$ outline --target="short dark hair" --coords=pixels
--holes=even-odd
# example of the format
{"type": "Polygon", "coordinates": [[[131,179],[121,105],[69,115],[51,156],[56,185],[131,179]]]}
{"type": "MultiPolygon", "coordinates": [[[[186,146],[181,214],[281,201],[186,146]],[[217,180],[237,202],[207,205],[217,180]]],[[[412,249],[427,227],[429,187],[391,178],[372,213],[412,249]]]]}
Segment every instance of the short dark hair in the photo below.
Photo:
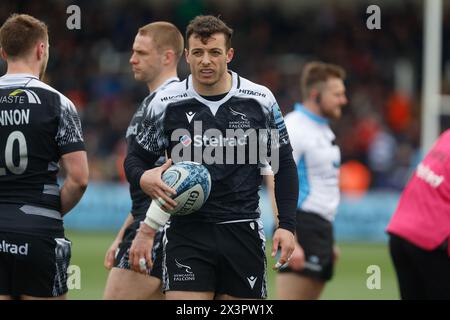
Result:
{"type": "Polygon", "coordinates": [[[231,48],[231,39],[233,34],[233,30],[224,23],[220,18],[210,15],[200,15],[191,20],[186,30],[186,46],[188,47],[189,42],[189,38],[193,35],[200,38],[203,43],[206,43],[207,39],[211,37],[212,34],[216,33],[220,33],[224,34],[226,42],[226,48],[229,49],[231,48]]]}
{"type": "Polygon", "coordinates": [[[158,51],[166,49],[173,49],[177,58],[177,62],[180,59],[183,53],[184,46],[184,42],[183,37],[181,33],[176,26],[171,23],[163,21],[158,21],[146,25],[140,28],[138,32],[140,35],[147,36],[151,37],[158,51]]]}
{"type": "Polygon", "coordinates": [[[318,61],[314,61],[306,64],[303,68],[300,81],[300,89],[303,102],[307,99],[310,92],[312,88],[316,88],[321,85],[325,83],[328,79],[333,78],[337,78],[343,80],[346,78],[346,73],[344,69],[338,65],[320,62],[318,61]]]}
{"type": "Polygon", "coordinates": [[[13,58],[22,57],[29,53],[35,44],[39,41],[48,41],[48,29],[45,23],[27,14],[12,14],[4,23],[0,29],[0,45],[7,55],[13,58]]]}

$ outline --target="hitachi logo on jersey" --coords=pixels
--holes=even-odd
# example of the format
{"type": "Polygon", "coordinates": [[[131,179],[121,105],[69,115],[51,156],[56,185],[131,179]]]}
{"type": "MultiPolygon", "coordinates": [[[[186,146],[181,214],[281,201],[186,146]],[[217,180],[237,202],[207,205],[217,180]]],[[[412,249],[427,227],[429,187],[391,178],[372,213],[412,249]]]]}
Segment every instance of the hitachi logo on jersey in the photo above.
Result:
{"type": "Polygon", "coordinates": [[[171,100],[177,98],[184,98],[188,97],[188,94],[186,93],[177,95],[170,96],[166,96],[161,98],[161,102],[163,102],[171,100]]]}
{"type": "Polygon", "coordinates": [[[194,147],[203,147],[201,146],[210,147],[226,147],[245,146],[247,143],[247,136],[234,137],[224,137],[221,135],[217,137],[209,137],[202,135],[196,135],[193,140],[194,142],[194,147]]]}
{"type": "Polygon", "coordinates": [[[265,98],[266,96],[266,94],[259,92],[251,90],[245,89],[239,89],[239,93],[243,93],[244,94],[256,96],[263,97],[265,98]]]}
{"type": "Polygon", "coordinates": [[[29,124],[29,118],[30,110],[28,109],[24,109],[20,110],[16,109],[14,110],[4,110],[0,111],[0,125],[3,126],[14,125],[18,125],[29,124]]]}
{"type": "Polygon", "coordinates": [[[28,243],[26,243],[23,245],[18,245],[9,243],[4,240],[3,239],[0,243],[0,252],[13,254],[24,255],[24,256],[28,255],[28,243]]]}

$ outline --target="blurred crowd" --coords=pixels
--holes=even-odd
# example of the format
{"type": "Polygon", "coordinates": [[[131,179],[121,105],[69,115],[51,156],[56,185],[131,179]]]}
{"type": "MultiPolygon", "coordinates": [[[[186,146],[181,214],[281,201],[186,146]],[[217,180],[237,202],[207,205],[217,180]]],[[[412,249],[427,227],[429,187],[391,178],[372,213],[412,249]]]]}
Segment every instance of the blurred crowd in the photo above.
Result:
{"type": "MultiPolygon", "coordinates": [[[[396,0],[396,5],[381,6],[381,30],[369,30],[366,25],[368,4],[363,1],[330,2],[327,6],[308,5],[288,7],[280,5],[278,1],[263,1],[264,5],[257,6],[254,1],[159,0],[135,1],[51,1],[17,1],[1,0],[0,5],[1,23],[13,12],[29,13],[47,22],[50,33],[50,59],[47,71],[46,81],[69,97],[76,105],[81,116],[90,163],[91,179],[98,181],[124,181],[122,165],[126,148],[124,137],[127,126],[137,106],[147,94],[146,85],[134,81],[129,64],[130,51],[137,29],[144,24],[159,20],[170,20],[183,32],[190,19],[199,14],[217,14],[236,31],[233,40],[236,55],[229,67],[250,80],[266,85],[273,91],[284,113],[291,111],[293,105],[299,98],[299,72],[306,61],[318,59],[339,64],[347,70],[348,77],[346,82],[349,101],[341,121],[332,124],[342,151],[343,188],[364,188],[401,190],[419,159],[422,44],[422,2],[396,0]],[[66,29],[66,7],[75,3],[81,8],[81,30],[66,29]]],[[[450,13],[448,9],[444,16],[444,36],[450,35],[450,13]]],[[[183,58],[179,68],[181,79],[189,73],[183,58]]],[[[444,60],[450,57],[450,47],[444,43],[444,60]]],[[[449,81],[444,80],[444,92],[449,91],[449,81]]],[[[7,69],[2,61],[0,69],[2,75],[7,69]]]]}

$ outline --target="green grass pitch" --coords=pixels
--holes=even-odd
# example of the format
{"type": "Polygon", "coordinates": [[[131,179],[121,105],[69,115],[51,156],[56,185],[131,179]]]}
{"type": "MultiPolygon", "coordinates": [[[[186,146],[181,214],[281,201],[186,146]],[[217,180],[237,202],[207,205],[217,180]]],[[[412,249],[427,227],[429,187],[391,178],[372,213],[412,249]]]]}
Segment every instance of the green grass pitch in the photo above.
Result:
{"type": "MultiPolygon", "coordinates": [[[[395,275],[386,244],[350,243],[338,243],[341,250],[341,256],[338,262],[333,280],[328,284],[321,299],[344,299],[399,299],[395,275]],[[381,289],[367,289],[367,279],[372,275],[366,271],[371,264],[379,267],[381,278],[381,289]]],[[[79,266],[81,273],[80,289],[70,289],[68,299],[102,299],[105,284],[107,276],[107,272],[103,265],[104,255],[115,235],[111,233],[78,232],[70,230],[65,234],[73,242],[71,264],[79,266]]],[[[269,299],[276,299],[274,285],[275,274],[270,268],[268,276],[269,299]]],[[[269,266],[274,265],[274,260],[268,255],[269,266]]],[[[271,249],[269,241],[267,247],[267,253],[271,249]]]]}

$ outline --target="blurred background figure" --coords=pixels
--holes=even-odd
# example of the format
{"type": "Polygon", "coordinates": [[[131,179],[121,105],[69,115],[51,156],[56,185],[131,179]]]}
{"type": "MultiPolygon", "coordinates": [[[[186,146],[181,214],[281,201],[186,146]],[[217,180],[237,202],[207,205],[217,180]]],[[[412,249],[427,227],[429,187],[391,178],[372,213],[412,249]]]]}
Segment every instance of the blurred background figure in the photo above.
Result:
{"type": "Polygon", "coordinates": [[[425,158],[419,165],[401,196],[399,204],[387,228],[390,235],[390,251],[397,274],[401,298],[410,300],[429,299],[450,299],[450,249],[449,245],[450,237],[450,130],[446,130],[440,137],[425,158]]]}
{"type": "Polygon", "coordinates": [[[343,107],[347,104],[344,81],[346,77],[345,71],[340,66],[319,62],[310,62],[305,65],[301,73],[300,88],[303,103],[297,103],[293,112],[287,114],[285,121],[291,143],[299,177],[299,198],[297,208],[297,224],[296,228],[297,246],[286,269],[281,269],[277,277],[277,296],[281,299],[318,299],[327,281],[332,278],[335,260],[338,254],[334,243],[333,222],[340,198],[339,189],[339,170],[341,159],[339,147],[335,145],[335,136],[329,126],[329,121],[340,119],[343,107]]]}

